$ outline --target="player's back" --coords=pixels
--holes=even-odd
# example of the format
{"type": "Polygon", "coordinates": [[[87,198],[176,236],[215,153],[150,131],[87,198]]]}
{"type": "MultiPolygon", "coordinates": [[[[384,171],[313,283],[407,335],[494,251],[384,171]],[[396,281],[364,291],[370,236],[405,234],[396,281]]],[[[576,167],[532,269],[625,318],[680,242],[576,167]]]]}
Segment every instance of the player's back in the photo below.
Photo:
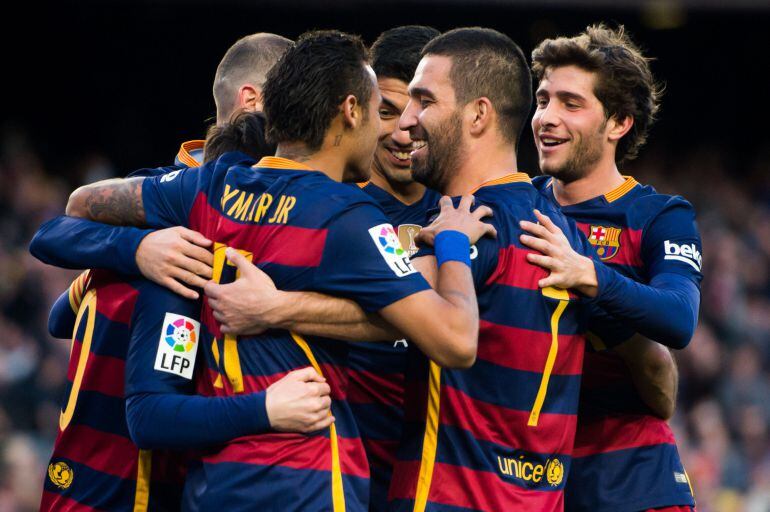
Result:
{"type": "Polygon", "coordinates": [[[460,510],[560,510],[564,503],[562,496],[574,438],[584,340],[583,308],[563,290],[540,290],[537,283],[546,273],[526,260],[527,251],[519,241],[521,219],[534,220],[533,209],[540,209],[562,227],[576,248],[587,250],[561,214],[539,196],[526,175],[517,173],[488,184],[474,193],[477,203],[492,207],[497,239],[482,238],[471,251],[472,267],[479,302],[480,326],[477,360],[468,370],[441,369],[415,351],[410,352],[405,410],[406,422],[390,497],[397,510],[460,510]]]}
{"type": "Polygon", "coordinates": [[[59,431],[47,471],[41,506],[42,511],[93,510],[128,511],[146,510],[155,511],[178,510],[183,482],[183,461],[181,456],[163,451],[139,450],[130,438],[125,413],[124,377],[126,357],[129,345],[134,305],[141,290],[141,280],[128,281],[117,275],[103,271],[87,271],[70,288],[70,303],[77,312],[67,375],[68,384],[59,421],[59,431]]]}
{"type": "MultiPolygon", "coordinates": [[[[234,268],[225,262],[225,247],[237,249],[268,274],[281,290],[313,290],[351,298],[367,310],[374,311],[427,286],[408,264],[408,257],[397,255],[393,231],[378,205],[358,188],[336,182],[320,172],[281,158],[267,157],[254,166],[218,166],[216,162],[200,170],[155,181],[143,189],[146,210],[150,204],[160,205],[157,212],[147,210],[151,223],[181,223],[214,240],[214,279],[224,283],[235,278],[234,268]],[[179,182],[185,204],[176,209],[184,218],[169,216],[161,222],[164,201],[152,195],[153,186],[165,197],[176,188],[174,180],[179,182]],[[394,287],[394,283],[416,283],[394,287]]],[[[257,503],[283,510],[325,510],[339,507],[343,500],[348,510],[364,510],[368,499],[368,469],[362,443],[347,400],[348,377],[347,373],[348,345],[344,342],[300,336],[281,330],[271,330],[254,337],[223,337],[209,307],[204,306],[202,316],[204,348],[210,372],[210,384],[218,395],[261,391],[290,371],[311,365],[325,377],[331,388],[333,427],[311,435],[276,433],[242,437],[204,455],[200,469],[189,474],[187,490],[206,489],[200,493],[186,497],[205,511],[216,506],[250,511],[257,503]]]]}
{"type": "MultiPolygon", "coordinates": [[[[655,416],[640,398],[628,368],[619,356],[609,350],[617,340],[603,340],[592,334],[585,357],[583,382],[572,475],[567,490],[567,509],[577,511],[639,510],[670,505],[694,505],[690,485],[677,451],[674,435],[666,421],[655,416]]],[[[626,277],[648,284],[656,265],[666,265],[665,271],[688,274],[695,270],[700,273],[700,244],[698,238],[680,238],[685,233],[696,233],[693,229],[694,212],[691,205],[680,197],[659,194],[653,187],[642,185],[628,176],[619,187],[602,196],[562,208],[563,213],[574,220],[596,250],[601,261],[626,277]],[[681,253],[681,247],[688,247],[687,256],[673,253],[672,242],[681,253]]],[[[555,204],[549,177],[538,177],[534,181],[545,197],[555,204]]]]}

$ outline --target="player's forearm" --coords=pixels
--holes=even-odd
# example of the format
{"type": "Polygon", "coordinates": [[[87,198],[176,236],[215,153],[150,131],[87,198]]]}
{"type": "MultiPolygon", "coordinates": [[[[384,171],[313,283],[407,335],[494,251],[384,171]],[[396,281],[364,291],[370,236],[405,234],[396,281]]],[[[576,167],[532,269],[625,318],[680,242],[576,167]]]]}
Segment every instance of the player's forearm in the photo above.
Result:
{"type": "Polygon", "coordinates": [[[43,224],[30,242],[30,253],[45,263],[64,268],[102,268],[128,275],[136,275],[140,273],[135,260],[135,253],[143,238],[152,231],[133,227],[121,227],[111,226],[81,218],[59,216],[43,224]]]}
{"type": "Polygon", "coordinates": [[[280,305],[274,308],[276,316],[272,327],[287,329],[301,334],[325,337],[350,341],[384,341],[402,338],[399,332],[376,315],[367,313],[355,302],[347,299],[329,296],[314,292],[281,292],[280,305]]]}
{"type": "Polygon", "coordinates": [[[618,318],[627,321],[634,330],[647,337],[674,349],[682,349],[688,344],[694,333],[697,323],[700,298],[700,293],[696,285],[686,277],[675,274],[663,274],[653,277],[649,285],[639,283],[616,272],[603,264],[597,263],[596,268],[599,285],[599,292],[595,300],[599,306],[618,318]]]}
{"type": "Polygon", "coordinates": [[[173,394],[138,393],[127,398],[126,414],[130,435],[140,449],[183,449],[201,447],[222,443],[241,436],[266,432],[271,429],[265,406],[265,392],[258,393],[228,397],[208,397],[173,394]]]}
{"type": "Polygon", "coordinates": [[[672,417],[674,413],[678,383],[678,373],[674,359],[668,349],[660,344],[637,335],[630,340],[616,347],[614,351],[619,354],[629,368],[635,388],[646,405],[659,417],[666,420],[672,417]]]}
{"type": "Polygon", "coordinates": [[[70,196],[65,211],[68,216],[78,217],[115,225],[126,225],[141,226],[145,225],[146,221],[142,197],[142,184],[145,178],[131,178],[127,179],[115,179],[105,180],[78,188],[70,196]]]}

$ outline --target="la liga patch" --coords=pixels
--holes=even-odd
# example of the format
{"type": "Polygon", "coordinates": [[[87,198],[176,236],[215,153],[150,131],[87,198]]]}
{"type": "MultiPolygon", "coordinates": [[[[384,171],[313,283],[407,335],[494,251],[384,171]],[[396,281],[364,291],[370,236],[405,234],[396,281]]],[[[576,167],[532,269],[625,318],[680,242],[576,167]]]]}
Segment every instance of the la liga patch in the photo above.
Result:
{"type": "Polygon", "coordinates": [[[154,369],[180,376],[189,380],[192,379],[200,334],[200,322],[185,316],[167,312],[165,315],[155,361],[154,369]]]}
{"type": "Polygon", "coordinates": [[[376,246],[385,261],[398,277],[402,277],[416,272],[410,261],[408,252],[402,248],[399,238],[391,224],[382,224],[370,228],[368,231],[376,246]]]}

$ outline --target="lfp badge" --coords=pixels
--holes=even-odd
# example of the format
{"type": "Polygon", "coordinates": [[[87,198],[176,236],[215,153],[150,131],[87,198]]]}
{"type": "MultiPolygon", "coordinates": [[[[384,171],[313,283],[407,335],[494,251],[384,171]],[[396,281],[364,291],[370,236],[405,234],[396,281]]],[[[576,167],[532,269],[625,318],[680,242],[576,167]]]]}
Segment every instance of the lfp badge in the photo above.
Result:
{"type": "Polygon", "coordinates": [[[182,315],[167,312],[164,319],[154,369],[181,376],[188,379],[192,379],[197,351],[197,342],[200,336],[200,322],[182,315]]]}
{"type": "Polygon", "coordinates": [[[619,240],[621,235],[622,229],[615,227],[611,227],[591,225],[588,240],[591,244],[595,246],[597,254],[602,261],[607,261],[616,256],[620,248],[620,244],[619,240]]]}
{"type": "Polygon", "coordinates": [[[381,224],[368,229],[368,231],[378,250],[390,268],[397,276],[402,277],[416,272],[410,261],[408,252],[402,248],[399,238],[390,224],[381,224]]]}

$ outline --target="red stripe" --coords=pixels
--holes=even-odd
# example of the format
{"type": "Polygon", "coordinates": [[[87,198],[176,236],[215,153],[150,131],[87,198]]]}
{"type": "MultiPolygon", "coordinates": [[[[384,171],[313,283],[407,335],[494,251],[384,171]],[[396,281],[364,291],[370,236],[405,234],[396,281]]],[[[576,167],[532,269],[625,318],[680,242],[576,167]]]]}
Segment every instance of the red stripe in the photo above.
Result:
{"type": "MultiPolygon", "coordinates": [[[[559,491],[543,491],[527,490],[510,483],[506,483],[496,474],[437,462],[434,467],[432,482],[428,498],[430,502],[479,510],[495,511],[512,510],[536,510],[540,512],[563,510],[563,493],[559,491]]],[[[399,461],[395,469],[389,499],[414,499],[417,478],[420,462],[416,461],[403,462],[399,461]]]]}
{"type": "MultiPolygon", "coordinates": [[[[348,382],[347,381],[346,369],[329,364],[321,364],[320,367],[327,384],[331,387],[330,395],[332,399],[344,401],[346,398],[348,382]]],[[[273,383],[279,380],[292,371],[308,367],[310,364],[305,364],[290,369],[286,371],[270,375],[243,375],[244,387],[244,392],[248,393],[259,392],[265,390],[273,383]]]]}
{"type": "Polygon", "coordinates": [[[130,323],[136,300],[138,297],[138,291],[131,286],[123,282],[112,282],[97,286],[97,312],[112,321],[126,324],[130,323]]]}
{"type": "MultiPolygon", "coordinates": [[[[604,262],[609,263],[643,268],[644,264],[641,258],[641,242],[643,230],[634,230],[627,227],[621,227],[621,233],[619,239],[619,246],[617,254],[604,262]]],[[[590,227],[593,223],[587,223],[577,222],[577,226],[585,234],[587,238],[590,237],[590,227]]],[[[600,221],[592,225],[599,225],[600,221]]]]}
{"type": "MultiPolygon", "coordinates": [[[[539,290],[538,281],[548,276],[548,272],[544,269],[527,261],[526,256],[528,253],[539,254],[538,252],[528,249],[520,248],[512,245],[504,248],[499,248],[498,261],[497,266],[484,285],[499,284],[519,288],[531,290],[539,290]]],[[[578,298],[574,293],[569,292],[570,299],[578,298]]]]}
{"type": "Polygon", "coordinates": [[[549,455],[553,454],[568,455],[572,453],[577,420],[576,415],[541,413],[537,427],[527,426],[530,411],[518,411],[497,406],[474,399],[458,390],[448,387],[443,387],[439,411],[441,424],[459,427],[469,432],[477,439],[491,442],[501,446],[549,455]]]}
{"type": "Polygon", "coordinates": [[[610,416],[587,418],[580,416],[573,457],[581,457],[631,448],[664,444],[675,444],[675,438],[667,422],[649,415],[614,415],[610,416]]]}
{"type": "MultiPolygon", "coordinates": [[[[299,434],[283,433],[273,433],[239,438],[229,443],[217,453],[202,457],[204,462],[212,464],[232,462],[266,466],[279,466],[295,469],[325,471],[331,471],[331,443],[328,437],[318,435],[310,437],[299,434]]],[[[360,438],[344,438],[337,436],[343,473],[368,478],[368,465],[360,438]]]]}
{"type": "Polygon", "coordinates": [[[110,396],[118,398],[124,398],[125,366],[125,361],[116,357],[106,356],[100,356],[90,352],[87,362],[81,385],[81,390],[95,391],[110,396]]]}
{"type": "Polygon", "coordinates": [[[400,407],[403,403],[404,387],[404,375],[401,373],[380,374],[368,371],[356,370],[348,370],[349,385],[348,394],[348,401],[351,403],[363,404],[374,403],[383,404],[400,407]]]}
{"type": "MultiPolygon", "coordinates": [[[[495,324],[484,320],[480,320],[479,340],[477,358],[498,365],[518,370],[542,373],[551,345],[551,333],[528,330],[495,324]]],[[[559,346],[552,374],[565,375],[581,375],[582,369],[584,346],[584,335],[558,335],[559,346]]]]}
{"type": "Polygon", "coordinates": [[[189,220],[190,228],[200,232],[206,237],[235,248],[252,252],[254,263],[273,263],[290,266],[305,267],[319,267],[323,254],[327,233],[327,229],[315,229],[286,225],[280,225],[240,223],[233,221],[209,205],[206,194],[200,193],[196,198],[192,207],[189,220]]]}
{"type": "Polygon", "coordinates": [[[80,503],[68,497],[44,490],[42,494],[42,498],[40,508],[40,512],[97,512],[99,510],[80,503]]]}
{"type": "Polygon", "coordinates": [[[138,448],[129,439],[121,436],[100,431],[84,425],[70,424],[65,431],[60,433],[55,443],[52,460],[61,457],[83,464],[97,471],[125,479],[135,480],[137,469],[138,448]]]}

